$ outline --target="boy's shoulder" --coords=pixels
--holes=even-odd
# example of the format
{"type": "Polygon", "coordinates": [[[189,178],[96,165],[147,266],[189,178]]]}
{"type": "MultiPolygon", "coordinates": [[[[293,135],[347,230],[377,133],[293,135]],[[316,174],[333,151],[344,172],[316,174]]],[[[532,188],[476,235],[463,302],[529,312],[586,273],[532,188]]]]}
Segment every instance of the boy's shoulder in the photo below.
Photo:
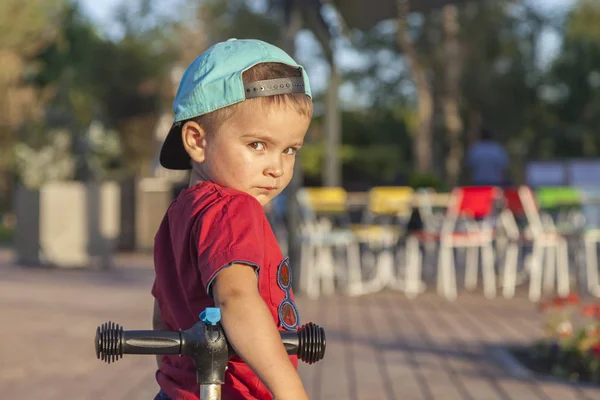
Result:
{"type": "Polygon", "coordinates": [[[219,212],[226,214],[243,212],[246,213],[254,213],[258,212],[263,213],[262,205],[252,196],[246,193],[234,189],[221,186],[211,182],[201,182],[182,191],[173,204],[175,209],[184,210],[193,210],[192,212],[210,213],[219,212]]]}

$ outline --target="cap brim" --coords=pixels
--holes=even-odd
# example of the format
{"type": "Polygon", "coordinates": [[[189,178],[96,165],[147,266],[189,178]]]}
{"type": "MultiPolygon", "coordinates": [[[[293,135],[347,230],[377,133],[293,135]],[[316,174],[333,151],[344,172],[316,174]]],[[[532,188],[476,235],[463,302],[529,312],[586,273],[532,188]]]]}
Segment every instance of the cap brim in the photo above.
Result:
{"type": "Polygon", "coordinates": [[[190,158],[183,145],[181,132],[182,126],[181,124],[174,124],[171,128],[161,148],[159,159],[161,165],[165,168],[175,170],[186,170],[191,169],[191,165],[190,158]]]}

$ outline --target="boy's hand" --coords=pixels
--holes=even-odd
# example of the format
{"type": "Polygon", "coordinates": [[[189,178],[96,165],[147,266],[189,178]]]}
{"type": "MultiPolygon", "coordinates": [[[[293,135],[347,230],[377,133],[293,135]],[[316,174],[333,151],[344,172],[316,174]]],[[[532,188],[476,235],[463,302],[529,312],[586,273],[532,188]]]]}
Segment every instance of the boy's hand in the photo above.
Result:
{"type": "Polygon", "coordinates": [[[307,396],[299,376],[291,361],[284,347],[270,311],[258,291],[258,283],[255,271],[252,267],[240,264],[235,264],[220,271],[213,282],[213,295],[216,306],[221,309],[222,325],[230,343],[239,357],[243,359],[267,387],[277,400],[297,399],[308,400],[307,396]]]}

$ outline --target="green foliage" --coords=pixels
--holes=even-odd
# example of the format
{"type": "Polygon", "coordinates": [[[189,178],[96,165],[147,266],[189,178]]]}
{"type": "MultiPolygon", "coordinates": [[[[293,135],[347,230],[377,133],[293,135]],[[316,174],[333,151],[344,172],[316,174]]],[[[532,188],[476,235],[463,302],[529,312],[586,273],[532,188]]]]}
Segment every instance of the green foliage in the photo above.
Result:
{"type": "Polygon", "coordinates": [[[597,28],[600,23],[600,8],[597,3],[585,0],[572,12],[565,22],[564,27],[565,37],[561,53],[548,72],[548,82],[545,89],[548,94],[546,98],[547,108],[554,116],[553,134],[549,152],[555,155],[559,154],[564,157],[591,156],[597,157],[600,153],[600,135],[597,130],[600,123],[600,35],[597,28]]]}
{"type": "Polygon", "coordinates": [[[213,42],[219,41],[231,38],[245,39],[250,38],[264,40],[273,44],[282,45],[283,33],[283,27],[281,23],[281,16],[275,15],[258,11],[252,8],[247,1],[241,0],[219,1],[221,0],[206,0],[203,5],[203,14],[202,19],[213,42]]]}
{"type": "Polygon", "coordinates": [[[8,175],[13,163],[12,148],[17,130],[25,122],[37,123],[40,118],[44,101],[43,93],[38,93],[24,78],[37,72],[41,67],[35,60],[36,56],[54,40],[59,29],[58,21],[64,8],[65,0],[42,0],[26,2],[18,0],[2,0],[0,4],[0,196],[4,195],[3,190],[9,179],[8,175]]]}
{"type": "Polygon", "coordinates": [[[402,146],[406,148],[405,152],[398,154],[405,159],[410,158],[410,140],[406,126],[406,109],[397,106],[394,108],[379,108],[356,111],[346,111],[342,113],[342,138],[344,143],[359,146],[375,144],[388,145],[386,144],[402,146]]]}
{"type": "MultiPolygon", "coordinates": [[[[390,145],[372,144],[368,146],[358,146],[345,144],[339,150],[339,157],[341,161],[344,174],[347,180],[353,182],[360,181],[381,184],[391,183],[397,176],[399,172],[407,169],[406,161],[401,158],[402,151],[398,146],[390,145]]],[[[326,148],[323,142],[314,144],[305,144],[299,154],[300,160],[305,176],[309,178],[318,179],[323,171],[326,154],[326,148]]]]}
{"type": "Polygon", "coordinates": [[[27,58],[34,56],[52,39],[57,29],[55,24],[62,11],[66,1],[64,0],[42,0],[25,2],[20,0],[2,0],[0,3],[0,49],[7,51],[12,51],[27,58]]]}
{"type": "Polygon", "coordinates": [[[594,0],[579,0],[579,4],[572,13],[566,32],[566,37],[570,39],[578,39],[586,41],[600,42],[600,27],[598,24],[598,20],[600,13],[600,3],[594,0]]]}
{"type": "Polygon", "coordinates": [[[95,121],[99,121],[109,129],[117,130],[124,148],[123,157],[126,168],[139,172],[142,165],[149,164],[156,150],[152,144],[154,139],[153,127],[163,106],[164,81],[168,79],[176,49],[169,47],[169,29],[133,29],[137,22],[126,19],[135,17],[125,13],[121,21],[125,26],[126,35],[117,42],[100,37],[91,23],[82,16],[76,4],[71,4],[61,22],[62,31],[59,38],[37,59],[44,67],[34,80],[39,87],[52,88],[55,94],[47,110],[47,126],[70,129],[72,135],[83,140],[89,126],[95,121]]]}
{"type": "Polygon", "coordinates": [[[347,174],[348,178],[355,180],[360,179],[366,182],[375,183],[390,183],[396,178],[400,171],[407,169],[407,164],[401,155],[403,151],[398,146],[381,144],[373,144],[367,147],[355,146],[351,157],[343,166],[347,174]]]}
{"type": "MultiPolygon", "coordinates": [[[[299,160],[302,166],[302,170],[306,176],[315,178],[320,176],[323,167],[326,154],[326,149],[324,143],[306,143],[299,152],[299,160]]],[[[339,155],[342,163],[348,163],[353,157],[355,150],[352,146],[344,145],[339,151],[339,155]]]]}
{"type": "MultiPolygon", "coordinates": [[[[500,141],[507,146],[512,158],[511,170],[522,171],[526,160],[571,157],[597,157],[600,153],[600,134],[596,131],[600,123],[600,33],[600,8],[595,0],[581,0],[561,26],[561,22],[550,14],[543,14],[523,3],[506,0],[482,0],[477,2],[465,2],[459,6],[459,34],[462,70],[460,105],[464,124],[463,141],[465,146],[477,137],[477,133],[482,124],[494,130],[500,141]],[[565,40],[558,58],[550,65],[540,64],[540,44],[543,32],[549,26],[564,33],[565,40]]],[[[416,101],[403,59],[395,43],[395,27],[391,21],[387,21],[367,32],[353,32],[352,39],[353,47],[364,56],[345,76],[347,83],[354,86],[357,93],[369,93],[370,107],[365,112],[376,113],[378,109],[402,106],[407,110],[416,109],[416,101]]],[[[410,35],[415,44],[419,60],[428,72],[429,82],[439,104],[446,88],[444,79],[445,63],[441,11],[435,11],[409,20],[410,35]]],[[[438,142],[434,146],[434,160],[445,160],[446,134],[438,107],[434,127],[434,136],[438,142]]],[[[413,131],[409,112],[403,123],[413,131]]]]}
{"type": "Polygon", "coordinates": [[[422,174],[414,173],[409,176],[408,185],[414,189],[427,188],[433,189],[438,192],[445,192],[450,189],[440,178],[435,175],[431,174],[422,174]]]}
{"type": "Polygon", "coordinates": [[[547,317],[545,325],[547,336],[537,341],[530,346],[517,352],[517,356],[531,369],[538,373],[576,382],[600,383],[600,304],[594,304],[582,305],[579,296],[574,293],[566,297],[556,297],[540,303],[540,308],[547,317]]]}
{"type": "MultiPolygon", "coordinates": [[[[392,109],[382,109],[364,111],[347,111],[342,113],[342,146],[339,150],[343,173],[345,180],[354,182],[361,181],[380,184],[391,184],[400,174],[409,172],[412,161],[410,142],[405,126],[406,110],[402,108],[392,109]]],[[[323,117],[316,117],[313,122],[313,131],[309,135],[313,141],[306,144],[300,152],[301,161],[304,172],[309,178],[319,178],[324,166],[324,160],[326,156],[325,139],[322,135],[323,117]]]]}
{"type": "Polygon", "coordinates": [[[354,181],[359,180],[380,184],[391,184],[399,175],[406,174],[411,168],[412,163],[411,140],[408,135],[406,119],[406,109],[398,106],[394,108],[382,108],[365,111],[346,112],[342,114],[343,142],[353,146],[355,150],[352,157],[343,165],[345,176],[354,181]]]}
{"type": "Polygon", "coordinates": [[[7,244],[8,244],[12,241],[14,233],[14,229],[9,227],[5,225],[0,222],[0,245],[7,244]]]}
{"type": "Polygon", "coordinates": [[[472,124],[471,117],[479,115],[484,123],[495,131],[502,142],[507,142],[510,137],[515,136],[525,140],[524,146],[533,152],[537,146],[530,146],[529,137],[523,137],[523,132],[529,128],[539,131],[539,126],[530,127],[530,123],[539,123],[544,114],[539,111],[543,104],[538,97],[539,86],[543,81],[543,73],[536,61],[536,46],[539,41],[543,25],[540,15],[522,4],[516,5],[510,1],[492,1],[487,0],[466,8],[461,15],[461,32],[464,54],[462,87],[464,100],[463,111],[467,128],[472,124]]]}

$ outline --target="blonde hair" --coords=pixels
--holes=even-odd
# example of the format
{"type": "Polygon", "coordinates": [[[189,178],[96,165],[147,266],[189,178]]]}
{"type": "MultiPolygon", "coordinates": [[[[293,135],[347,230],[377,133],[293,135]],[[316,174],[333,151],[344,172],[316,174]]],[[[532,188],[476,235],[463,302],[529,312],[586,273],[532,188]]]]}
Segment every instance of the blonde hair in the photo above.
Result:
{"type": "MultiPolygon", "coordinates": [[[[214,132],[222,122],[229,118],[241,107],[249,107],[247,106],[269,108],[276,107],[285,108],[289,107],[301,115],[310,118],[312,117],[313,105],[311,98],[304,93],[289,93],[248,99],[244,101],[212,112],[192,119],[210,132],[214,132]]],[[[263,80],[292,77],[302,77],[302,71],[298,68],[286,64],[269,62],[271,63],[261,63],[254,66],[243,72],[242,76],[243,84],[263,80]]]]}

